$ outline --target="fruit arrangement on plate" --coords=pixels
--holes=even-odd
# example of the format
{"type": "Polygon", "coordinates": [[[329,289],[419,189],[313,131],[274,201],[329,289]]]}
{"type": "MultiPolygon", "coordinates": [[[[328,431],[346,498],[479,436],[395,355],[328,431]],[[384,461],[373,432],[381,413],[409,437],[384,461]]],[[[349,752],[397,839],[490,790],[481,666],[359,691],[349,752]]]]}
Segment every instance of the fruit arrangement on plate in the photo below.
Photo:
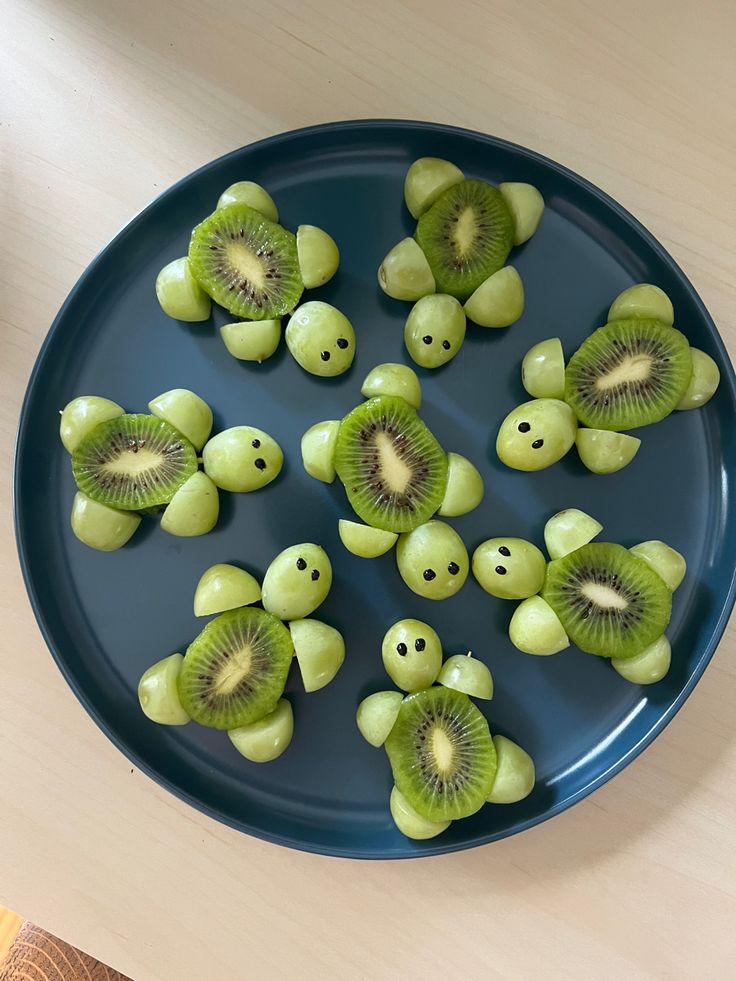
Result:
{"type": "Polygon", "coordinates": [[[274,481],[282,469],[283,453],[273,437],[252,426],[235,426],[210,437],[213,420],[212,409],[196,394],[183,388],[163,393],[148,404],[152,414],[129,414],[117,403],[99,396],[78,396],[61,411],[60,438],[71,456],[72,471],[78,489],[72,508],[71,523],[75,536],[85,544],[100,551],[114,551],[128,543],[145,515],[159,515],[162,530],[179,537],[194,537],[209,533],[216,525],[219,514],[219,490],[244,493],[257,490],[274,481]]]}
{"type": "Polygon", "coordinates": [[[137,689],[141,707],[150,720],[163,725],[183,725],[193,720],[201,725],[227,731],[232,743],[245,758],[256,763],[271,762],[283,753],[291,741],[294,725],[291,705],[283,695],[293,657],[297,661],[306,693],[321,689],[335,677],[345,658],[345,643],[336,628],[309,617],[326,599],[332,584],[332,566],[323,548],[312,543],[300,543],[283,550],[268,567],[262,585],[247,571],[229,564],[216,564],[205,571],[195,590],[194,611],[197,616],[220,614],[210,621],[189,646],[184,656],[175,652],[146,669],[137,689]]]}
{"type": "Polygon", "coordinates": [[[491,736],[487,720],[470,698],[489,700],[494,696],[492,674],[484,663],[472,657],[472,653],[451,656],[444,661],[440,639],[432,626],[412,618],[396,622],[385,634],[381,648],[384,667],[394,683],[408,695],[390,690],[376,692],[360,702],[355,719],[362,735],[373,747],[385,746],[395,782],[390,796],[390,811],[397,828],[409,839],[429,839],[445,831],[452,821],[471,816],[486,803],[507,804],[519,802],[532,791],[536,775],[531,757],[519,746],[503,735],[491,736]]]}
{"type": "MultiPolygon", "coordinates": [[[[329,485],[339,478],[353,514],[338,520],[339,539],[352,555],[376,559],[394,549],[397,568],[408,590],[425,599],[445,601],[462,589],[470,572],[490,596],[519,602],[509,623],[509,640],[522,653],[547,656],[573,645],[609,660],[621,677],[641,686],[662,680],[670,667],[669,625],[673,595],[687,571],[684,557],[660,540],[633,546],[593,542],[603,526],[585,512],[572,507],[549,518],[544,531],[545,551],[520,538],[494,537],[481,543],[470,558],[461,536],[447,521],[478,509],[485,497],[484,479],[471,459],[443,448],[421,415],[423,387],[414,368],[394,362],[374,366],[360,386],[365,400],[340,418],[316,422],[301,437],[301,456],[307,474],[329,485]]],[[[214,564],[203,573],[194,595],[194,613],[213,618],[185,650],[165,657],[144,672],[137,690],[142,711],[155,723],[176,726],[191,722],[227,732],[235,749],[254,764],[276,760],[291,743],[295,719],[284,688],[294,658],[307,693],[331,682],[345,659],[345,641],[335,628],[310,617],[331,590],[333,566],[321,545],[307,542],[287,547],[270,564],[261,583],[234,564],[214,564]]],[[[642,441],[627,432],[706,403],[720,384],[717,364],[675,328],[673,305],[661,288],[639,283],[614,298],[605,325],[595,330],[566,362],[560,337],[537,342],[523,358],[520,377],[531,399],[511,411],[496,430],[498,459],[514,470],[535,471],[550,467],[575,445],[585,468],[596,474],[613,474],[633,461],[642,441]]],[[[260,428],[241,424],[212,435],[213,410],[198,394],[176,388],[150,400],[148,414],[132,413],[105,397],[79,395],[63,409],[59,428],[77,486],[70,523],[77,539],[94,549],[111,552],[126,545],[145,515],[159,515],[162,530],[182,538],[204,535],[218,523],[220,491],[253,493],[277,479],[285,458],[276,440],[260,428]]],[[[339,269],[340,250],[328,232],[303,224],[294,233],[280,224],[277,205],[261,185],[242,180],[223,191],[214,212],[193,229],[187,256],[172,260],[159,273],[154,290],[163,311],[177,321],[209,320],[213,301],[237,319],[219,329],[227,350],[236,358],[260,363],[274,354],[284,333],[287,349],[305,372],[325,379],[346,373],[356,356],[356,332],[344,313],[320,299],[301,303],[303,292],[326,284],[339,269]]],[[[389,808],[399,830],[409,838],[429,839],[488,803],[513,804],[533,792],[535,767],[528,753],[504,735],[492,736],[485,716],[471,699],[491,699],[494,681],[486,664],[467,653],[444,658],[438,633],[424,622],[404,618],[386,632],[382,647],[383,666],[398,689],[372,693],[357,706],[357,728],[373,747],[385,746],[394,776],[389,808]]],[[[524,288],[518,271],[506,264],[512,249],[530,241],[544,215],[544,199],[531,184],[470,179],[450,161],[425,156],[410,165],[403,196],[417,228],[388,252],[378,270],[378,283],[388,297],[413,303],[404,323],[405,350],[420,369],[436,369],[458,356],[469,322],[484,328],[508,328],[524,315],[524,288]]]]}

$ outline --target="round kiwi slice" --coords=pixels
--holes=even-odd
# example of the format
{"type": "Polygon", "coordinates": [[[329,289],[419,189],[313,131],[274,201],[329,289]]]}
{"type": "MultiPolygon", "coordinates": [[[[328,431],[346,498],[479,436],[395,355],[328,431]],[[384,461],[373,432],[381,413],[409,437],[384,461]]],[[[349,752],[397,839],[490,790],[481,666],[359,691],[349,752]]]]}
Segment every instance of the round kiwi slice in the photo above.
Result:
{"type": "Polygon", "coordinates": [[[416,238],[426,256],[435,279],[437,292],[449,294],[464,302],[489,277],[504,265],[513,244],[514,228],[512,217],[504,198],[496,188],[485,182],[477,180],[466,180],[452,186],[443,192],[431,208],[420,217],[416,231],[416,238]]]}
{"type": "Polygon", "coordinates": [[[438,442],[413,409],[404,399],[397,397],[376,397],[358,406],[343,419],[339,428],[335,454],[336,471],[344,486],[351,505],[359,517],[372,527],[394,532],[411,531],[428,520],[437,510],[443,501],[447,480],[447,457],[438,442]]]}
{"type": "Polygon", "coordinates": [[[434,821],[452,820],[469,816],[480,809],[491,792],[496,770],[496,753],[486,719],[466,694],[445,687],[432,687],[408,696],[403,701],[396,721],[385,743],[396,785],[412,807],[424,818],[434,821]]]}
{"type": "Polygon", "coordinates": [[[692,361],[688,342],[684,335],[670,326],[652,319],[629,319],[610,323],[596,330],[583,343],[567,364],[565,383],[565,399],[582,423],[591,428],[616,431],[631,429],[660,421],[672,412],[686,391],[692,371],[692,361]]]}
{"type": "Polygon", "coordinates": [[[278,618],[258,608],[247,607],[226,612],[209,622],[189,647],[183,661],[178,681],[179,698],[186,712],[200,724],[218,729],[230,730],[253,722],[273,711],[282,695],[294,651],[289,631],[278,618]]]}
{"type": "Polygon", "coordinates": [[[72,468],[78,489],[94,501],[122,510],[137,511],[169,503],[176,492],[197,469],[196,450],[180,432],[163,420],[148,414],[124,414],[96,426],[82,441],[72,455],[72,468]]]}
{"type": "Polygon", "coordinates": [[[635,656],[665,632],[671,614],[672,598],[668,587],[646,562],[619,544],[593,543],[584,546],[550,563],[541,595],[557,615],[570,639],[583,651],[605,657],[623,658],[635,656]]]}
{"type": "Polygon", "coordinates": [[[304,289],[298,261],[296,237],[290,232],[245,204],[233,204],[218,209],[194,229],[189,248],[189,260],[192,273],[205,291],[233,315],[250,320],[268,320],[278,318],[294,309],[304,289]]]}

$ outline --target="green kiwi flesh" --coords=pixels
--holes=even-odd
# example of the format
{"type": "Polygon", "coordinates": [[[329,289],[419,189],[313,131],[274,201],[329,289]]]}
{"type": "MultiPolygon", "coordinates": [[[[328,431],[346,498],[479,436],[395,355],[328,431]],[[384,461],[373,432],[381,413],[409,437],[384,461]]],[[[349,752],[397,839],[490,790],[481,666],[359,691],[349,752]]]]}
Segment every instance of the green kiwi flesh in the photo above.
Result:
{"type": "Polygon", "coordinates": [[[203,289],[217,302],[234,315],[249,320],[265,320],[278,318],[294,309],[300,298],[304,288],[299,268],[296,237],[290,232],[245,204],[233,204],[217,210],[194,229],[189,248],[189,259],[191,271],[203,289]]]}
{"type": "Polygon", "coordinates": [[[395,723],[385,743],[396,785],[412,806],[422,817],[434,821],[454,820],[472,815],[482,807],[491,791],[496,771],[496,753],[486,719],[466,694],[445,687],[431,687],[406,697],[402,703],[395,723]]]}
{"type": "Polygon", "coordinates": [[[78,489],[95,501],[122,510],[146,511],[169,503],[178,489],[198,469],[196,451],[192,445],[179,431],[163,420],[149,414],[125,414],[97,425],[83,440],[72,455],[72,468],[78,489]]]}
{"type": "Polygon", "coordinates": [[[591,543],[549,563],[541,596],[556,613],[571,641],[583,651],[605,657],[628,658],[638,654],[664,633],[671,615],[672,598],[668,587],[649,565],[619,544],[591,543]]]}
{"type": "Polygon", "coordinates": [[[692,361],[688,342],[684,335],[670,326],[655,320],[639,318],[612,322],[594,331],[571,358],[566,369],[565,398],[581,422],[590,428],[618,431],[639,427],[660,421],[674,410],[687,388],[692,371],[692,361]]]}
{"type": "Polygon", "coordinates": [[[449,294],[462,301],[467,300],[477,287],[504,265],[513,244],[514,229],[512,216],[500,192],[490,184],[477,180],[465,180],[448,188],[419,220],[415,236],[427,259],[435,279],[437,293],[449,294]]]}
{"type": "Polygon", "coordinates": [[[392,532],[408,532],[427,521],[438,509],[443,501],[447,480],[447,457],[439,443],[411,406],[402,397],[375,397],[353,409],[340,423],[335,452],[335,466],[354,511],[369,526],[392,532]]]}
{"type": "Polygon", "coordinates": [[[178,680],[179,698],[188,714],[200,724],[222,730],[229,730],[258,720],[273,710],[283,692],[294,650],[289,631],[278,618],[258,608],[247,607],[225,612],[208,623],[190,645],[184,658],[178,680]]]}

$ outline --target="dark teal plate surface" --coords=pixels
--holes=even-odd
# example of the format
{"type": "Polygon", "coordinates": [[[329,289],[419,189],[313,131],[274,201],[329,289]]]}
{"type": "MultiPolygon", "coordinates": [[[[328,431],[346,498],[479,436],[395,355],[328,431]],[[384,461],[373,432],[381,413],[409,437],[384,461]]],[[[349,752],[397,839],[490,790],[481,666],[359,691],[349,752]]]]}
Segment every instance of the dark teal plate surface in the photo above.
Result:
{"type": "Polygon", "coordinates": [[[625,210],[583,179],[533,152],[483,135],[426,123],[369,121],[332,124],[270,138],[211,163],[166,192],[123,230],[81,276],[53,325],[35,367],[22,414],[16,460],[16,519],[20,555],[33,607],[49,647],[66,679],[97,723],[128,757],[158,782],[213,817],[270,841],[327,854],[373,859],[428,855],[474,846],[529,828],[581,799],[616,773],[660,732],[691,692],[718,643],[734,600],[736,434],[734,376],[718,332],[692,286],[662,247],[625,210]],[[435,604],[410,594],[397,573],[393,554],[368,562],[346,553],[337,536],[337,519],[349,514],[342,488],[313,482],[301,469],[300,434],[315,420],[340,417],[360,400],[360,383],[370,368],[381,361],[406,361],[401,328],[409,307],[380,294],[375,271],[387,249],[413,228],[402,202],[403,175],[412,159],[424,155],[446,156],[475,178],[530,181],[543,192],[547,207],[538,235],[511,255],[525,282],[527,305],[522,320],[506,331],[471,327],[460,355],[439,372],[423,372],[423,417],[445,446],[475,460],[487,483],[487,499],[477,511],[453,522],[470,550],[490,535],[520,536],[541,543],[543,524],[554,511],[574,505],[594,514],[606,526],[601,538],[629,545],[648,538],[663,538],[688,557],[688,575],[675,596],[671,628],[673,667],[666,680],[647,690],[628,685],[604,661],[572,649],[551,659],[526,656],[511,648],[506,630],[514,605],[487,596],[473,580],[451,600],[435,604]],[[192,594],[200,573],[212,563],[235,561],[262,575],[272,557],[287,544],[312,540],[324,544],[335,566],[335,587],[317,615],[340,628],[347,641],[347,662],[333,685],[310,696],[291,685],[296,727],[294,740],[286,755],[269,765],[250,764],[235,753],[225,735],[196,727],[159,728],[141,715],[136,698],[137,678],[148,664],[187,645],[203,625],[192,614],[192,594]],[[719,363],[723,383],[705,410],[677,414],[641,432],[642,448],[631,466],[612,476],[587,474],[574,453],[548,471],[527,475],[505,469],[494,455],[495,432],[502,417],[525,396],[519,377],[520,358],[534,342],[559,334],[568,355],[604,317],[611,299],[624,287],[643,280],[659,284],[673,299],[678,327],[719,363]],[[58,439],[58,410],[77,393],[101,393],[139,412],[155,394],[174,387],[193,388],[214,407],[216,428],[249,423],[273,433],[287,454],[284,472],[275,484],[253,495],[224,495],[217,531],[194,541],[171,538],[149,520],[128,546],[114,554],[98,554],[73,539],[68,518],[74,487],[67,456],[58,439]],[[216,329],[227,317],[218,309],[213,322],[187,326],[170,320],[159,310],[152,285],[162,264],[186,252],[191,227],[212,209],[223,187],[247,177],[271,190],[287,227],[309,222],[328,228],[340,245],[343,259],[336,280],[315,294],[343,308],[357,330],[358,354],[350,373],[324,382],[304,373],[283,348],[262,367],[239,363],[228,355],[216,329]],[[380,641],[389,624],[407,615],[427,620],[438,630],[448,654],[471,649],[494,670],[496,697],[484,706],[493,729],[517,739],[536,759],[538,782],[532,796],[517,805],[489,807],[430,842],[410,842],[395,831],[387,807],[391,778],[386,755],[362,742],[353,719],[358,700],[388,683],[380,659],[380,641]]]}

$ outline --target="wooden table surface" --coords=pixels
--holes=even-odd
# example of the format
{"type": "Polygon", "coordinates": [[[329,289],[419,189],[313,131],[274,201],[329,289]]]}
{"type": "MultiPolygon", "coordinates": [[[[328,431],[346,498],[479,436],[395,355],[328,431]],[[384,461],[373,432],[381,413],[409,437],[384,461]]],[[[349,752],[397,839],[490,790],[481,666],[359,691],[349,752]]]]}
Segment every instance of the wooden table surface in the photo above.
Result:
{"type": "Polygon", "coordinates": [[[707,304],[733,354],[736,350],[736,100],[736,6],[729,0],[537,0],[271,1],[237,0],[2,0],[0,78],[0,339],[2,470],[2,667],[0,685],[0,901],[139,981],[245,981],[249,979],[584,979],[732,977],[736,945],[736,743],[734,732],[736,630],[733,622],[701,684],[678,717],[646,753],[592,797],[551,822],[510,840],[462,854],[408,863],[359,863],[307,855],[249,839],[199,814],[138,773],[93,724],[64,683],[39,635],[21,582],[11,530],[11,464],[19,407],[38,348],[61,302],[91,258],[127,219],[172,182],[227,150],[279,131],[330,119],[386,116],[433,119],[489,132],[535,148],[590,178],[634,212],[677,258],[707,304]]]}

